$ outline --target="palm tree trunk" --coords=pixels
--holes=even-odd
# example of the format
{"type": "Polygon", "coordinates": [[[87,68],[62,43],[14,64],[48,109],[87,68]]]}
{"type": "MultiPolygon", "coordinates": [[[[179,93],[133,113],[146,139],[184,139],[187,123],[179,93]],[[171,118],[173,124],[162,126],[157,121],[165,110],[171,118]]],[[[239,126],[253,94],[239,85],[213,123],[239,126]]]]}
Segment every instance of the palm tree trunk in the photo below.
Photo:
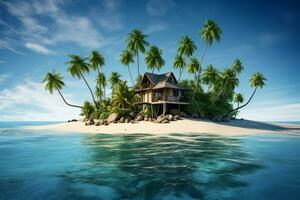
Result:
{"type": "Polygon", "coordinates": [[[82,73],[80,71],[80,74],[87,86],[90,92],[94,103],[97,108],[98,106],[93,93],[88,83],[82,73]]]}
{"type": "MultiPolygon", "coordinates": [[[[103,99],[102,98],[101,91],[102,91],[101,87],[101,83],[99,80],[99,100],[103,99]]],[[[98,75],[98,79],[100,76],[100,72],[99,67],[97,67],[98,75]]]]}
{"type": "Polygon", "coordinates": [[[152,68],[152,73],[154,73],[154,69],[156,68],[152,68]]]}
{"type": "Polygon", "coordinates": [[[256,92],[257,88],[258,87],[256,87],[248,101],[243,105],[236,108],[228,112],[228,114],[233,113],[231,112],[237,111],[242,108],[249,104],[249,103],[253,97],[256,92]]]}
{"type": "Polygon", "coordinates": [[[206,44],[202,55],[200,60],[198,72],[197,76],[196,85],[193,93],[192,102],[194,99],[195,95],[198,84],[201,71],[202,61],[203,63],[204,56],[206,52],[208,45],[206,44]]]}
{"type": "Polygon", "coordinates": [[[132,83],[133,88],[134,86],[134,82],[130,69],[128,64],[127,66],[128,70],[132,83]]]}
{"type": "Polygon", "coordinates": [[[139,54],[138,49],[136,54],[137,58],[137,63],[138,75],[139,83],[141,86],[140,73],[139,60],[139,54]]]}
{"type": "MultiPolygon", "coordinates": [[[[182,66],[184,67],[179,69],[179,74],[180,72],[178,80],[179,83],[183,72],[183,69],[185,66],[182,66]]],[[[184,63],[186,65],[186,56],[185,54],[184,63]]]]}
{"type": "MultiPolygon", "coordinates": [[[[236,111],[234,118],[236,118],[238,113],[238,111],[236,111]]],[[[238,109],[239,106],[239,101],[237,107],[238,109]]]]}
{"type": "Polygon", "coordinates": [[[61,97],[66,105],[73,107],[74,107],[82,109],[82,107],[80,106],[75,105],[71,104],[68,103],[65,99],[60,91],[60,90],[57,89],[58,92],[61,97]]]}

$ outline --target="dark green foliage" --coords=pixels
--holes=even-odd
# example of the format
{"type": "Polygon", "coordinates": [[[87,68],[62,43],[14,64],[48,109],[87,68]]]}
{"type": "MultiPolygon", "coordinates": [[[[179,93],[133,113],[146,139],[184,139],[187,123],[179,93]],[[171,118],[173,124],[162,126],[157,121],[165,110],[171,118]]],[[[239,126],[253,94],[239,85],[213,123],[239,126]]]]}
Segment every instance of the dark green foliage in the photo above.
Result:
{"type": "Polygon", "coordinates": [[[95,108],[94,107],[90,102],[86,101],[85,101],[82,107],[81,113],[80,114],[81,116],[85,116],[85,118],[89,119],[91,118],[93,113],[94,113],[95,108]]]}

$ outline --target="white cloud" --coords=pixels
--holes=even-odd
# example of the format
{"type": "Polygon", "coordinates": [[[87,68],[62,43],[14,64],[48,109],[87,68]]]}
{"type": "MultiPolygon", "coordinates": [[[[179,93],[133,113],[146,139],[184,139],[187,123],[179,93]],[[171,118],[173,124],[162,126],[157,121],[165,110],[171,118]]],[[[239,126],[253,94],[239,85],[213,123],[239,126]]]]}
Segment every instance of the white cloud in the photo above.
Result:
{"type": "MultiPolygon", "coordinates": [[[[0,84],[5,81],[9,78],[9,74],[0,74],[0,84]]],[[[1,60],[0,62],[1,64],[1,60]]]]}
{"type": "Polygon", "coordinates": [[[162,16],[166,14],[172,10],[175,6],[175,5],[174,1],[170,0],[149,0],[147,4],[147,11],[150,15],[157,16],[162,16]]]}
{"type": "Polygon", "coordinates": [[[32,43],[30,42],[26,42],[24,46],[27,48],[28,48],[38,53],[39,53],[47,55],[51,55],[55,54],[54,52],[39,44],[32,43]]]}
{"type": "MultiPolygon", "coordinates": [[[[65,120],[78,117],[79,111],[78,109],[67,106],[56,92],[52,95],[45,91],[42,84],[28,80],[10,89],[3,89],[0,93],[0,120],[29,120],[33,121],[36,120],[40,121],[47,120],[57,121],[61,120],[65,120]]],[[[70,94],[64,94],[65,97],[69,102],[76,103],[70,94]]]]}
{"type": "MultiPolygon", "coordinates": [[[[38,53],[47,54],[53,53],[54,52],[49,50],[49,46],[56,45],[60,43],[73,43],[82,47],[97,48],[109,44],[114,43],[114,38],[106,38],[99,32],[95,23],[87,17],[71,14],[67,14],[63,9],[64,1],[56,0],[41,1],[39,0],[33,0],[29,1],[9,1],[1,2],[7,9],[9,13],[21,22],[22,26],[14,33],[16,37],[20,37],[22,44],[28,44],[24,46],[31,49],[38,53]],[[43,20],[47,18],[47,23],[43,20]]],[[[102,18],[97,16],[100,25],[107,28],[111,26],[111,29],[118,29],[122,27],[118,14],[118,5],[117,1],[106,1],[105,3],[105,7],[102,18]]],[[[15,48],[14,47],[21,44],[11,44],[10,42],[0,44],[0,48],[10,49],[12,52],[15,48]]]]}
{"type": "Polygon", "coordinates": [[[106,30],[118,30],[123,28],[123,25],[121,21],[120,10],[119,11],[120,6],[120,2],[117,0],[104,0],[103,2],[103,6],[104,8],[101,13],[101,16],[96,20],[98,21],[100,26],[106,30]]]}
{"type": "Polygon", "coordinates": [[[155,23],[151,24],[146,28],[145,32],[148,34],[158,32],[164,31],[168,29],[169,27],[169,25],[168,24],[163,22],[158,22],[160,23],[155,23]]]}

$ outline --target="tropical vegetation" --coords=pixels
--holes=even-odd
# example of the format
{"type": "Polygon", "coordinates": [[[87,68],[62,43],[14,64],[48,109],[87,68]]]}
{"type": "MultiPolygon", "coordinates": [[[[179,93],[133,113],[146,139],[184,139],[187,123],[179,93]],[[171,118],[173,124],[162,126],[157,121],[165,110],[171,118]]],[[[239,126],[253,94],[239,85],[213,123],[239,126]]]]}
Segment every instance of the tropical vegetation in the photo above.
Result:
{"type": "MultiPolygon", "coordinates": [[[[105,59],[103,55],[97,50],[93,50],[87,58],[75,54],[69,55],[69,59],[66,63],[68,71],[72,77],[83,80],[91,96],[91,101],[86,101],[80,106],[68,103],[62,93],[63,87],[65,86],[62,75],[54,71],[46,73],[42,82],[45,84],[45,89],[51,93],[57,91],[65,104],[72,107],[81,109],[81,115],[86,118],[101,119],[105,119],[112,113],[116,112],[120,115],[125,116],[132,112],[139,112],[148,113],[150,108],[143,108],[136,105],[137,96],[135,90],[140,88],[142,76],[141,69],[140,57],[143,56],[145,65],[150,72],[160,71],[166,62],[161,48],[150,44],[147,40],[148,36],[138,29],[134,29],[128,34],[125,44],[126,48],[121,52],[119,58],[120,64],[126,66],[129,74],[131,84],[129,85],[125,77],[118,72],[110,72],[109,77],[104,73],[105,59]],[[94,71],[95,83],[91,85],[85,76],[94,71]],[[136,65],[136,70],[131,68],[134,62],[136,65]],[[106,92],[109,87],[111,92],[106,92]]],[[[184,99],[191,104],[183,107],[183,111],[190,116],[195,113],[199,116],[214,119],[218,116],[230,118],[235,118],[241,109],[250,103],[257,91],[265,86],[266,78],[259,72],[254,73],[249,79],[250,87],[254,89],[252,94],[244,104],[244,95],[235,92],[239,85],[239,77],[243,71],[244,67],[240,59],[236,59],[227,67],[223,69],[218,68],[211,63],[207,63],[206,67],[203,66],[204,58],[208,51],[208,49],[215,41],[220,42],[222,35],[222,30],[214,20],[207,20],[199,32],[200,37],[202,44],[198,47],[190,37],[185,35],[180,37],[173,62],[173,67],[179,71],[178,76],[178,80],[180,85],[189,89],[184,95],[184,99]],[[198,58],[196,50],[203,46],[203,52],[198,58]],[[181,80],[186,72],[191,78],[181,80]]]]}

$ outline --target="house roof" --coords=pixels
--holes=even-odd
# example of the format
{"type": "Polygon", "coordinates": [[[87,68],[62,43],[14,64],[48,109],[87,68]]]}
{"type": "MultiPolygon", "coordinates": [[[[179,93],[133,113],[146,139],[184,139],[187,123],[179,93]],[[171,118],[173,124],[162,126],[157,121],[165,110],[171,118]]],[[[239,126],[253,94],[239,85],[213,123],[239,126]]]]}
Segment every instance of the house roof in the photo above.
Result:
{"type": "MultiPolygon", "coordinates": [[[[150,73],[146,72],[144,75],[143,80],[144,80],[146,76],[149,80],[154,86],[152,89],[153,89],[170,88],[182,90],[186,90],[186,88],[178,86],[176,77],[174,75],[172,72],[170,72],[162,74],[158,74],[150,73]],[[173,76],[175,83],[172,83],[168,81],[168,80],[170,76],[173,76]]],[[[139,90],[146,90],[146,88],[142,89],[139,90]]]]}
{"type": "MultiPolygon", "coordinates": [[[[174,73],[170,72],[162,74],[158,74],[150,73],[146,72],[144,76],[148,77],[149,80],[155,85],[162,81],[165,81],[163,80],[167,81],[167,79],[174,73]]],[[[174,75],[173,75],[175,79],[176,79],[174,75]]]]}

